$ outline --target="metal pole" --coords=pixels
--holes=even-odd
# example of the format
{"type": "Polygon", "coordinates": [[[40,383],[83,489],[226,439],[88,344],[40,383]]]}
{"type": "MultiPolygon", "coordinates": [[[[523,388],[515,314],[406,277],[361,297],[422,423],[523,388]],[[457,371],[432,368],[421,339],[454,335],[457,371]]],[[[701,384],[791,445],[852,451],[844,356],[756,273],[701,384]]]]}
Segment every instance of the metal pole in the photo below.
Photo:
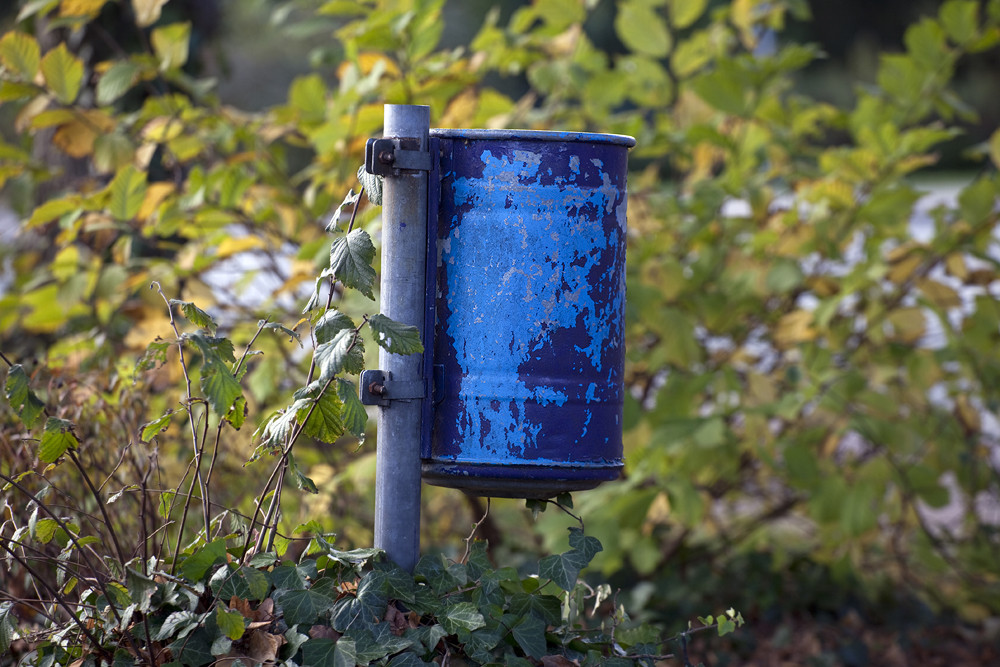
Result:
{"type": "MultiPolygon", "coordinates": [[[[412,571],[419,556],[421,472],[420,447],[422,399],[392,400],[390,405],[380,409],[378,421],[375,514],[375,546],[386,551],[389,559],[407,571],[412,571]]],[[[381,279],[381,310],[388,318],[424,330],[427,193],[427,171],[416,173],[385,176],[383,189],[381,279]]],[[[406,149],[428,151],[430,116],[429,107],[412,105],[384,105],[384,137],[416,139],[418,143],[406,149]]],[[[381,349],[378,365],[392,382],[422,381],[422,355],[395,355],[381,349]]],[[[424,341],[425,348],[429,349],[431,341],[424,341]]]]}

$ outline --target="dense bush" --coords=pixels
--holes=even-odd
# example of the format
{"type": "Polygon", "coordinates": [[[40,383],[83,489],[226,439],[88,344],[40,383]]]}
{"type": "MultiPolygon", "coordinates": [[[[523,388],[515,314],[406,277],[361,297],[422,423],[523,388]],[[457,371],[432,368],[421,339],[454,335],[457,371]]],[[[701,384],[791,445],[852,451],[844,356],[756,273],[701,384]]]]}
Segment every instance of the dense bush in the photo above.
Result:
{"type": "MultiPolygon", "coordinates": [[[[3,594],[26,600],[73,594],[77,609],[3,607],[0,638],[27,612],[63,622],[75,613],[111,614],[89,646],[116,638],[148,648],[163,626],[135,635],[121,613],[156,598],[158,609],[194,614],[163,635],[216,631],[239,611],[242,624],[281,622],[243,604],[288,596],[358,600],[328,533],[350,549],[368,541],[372,452],[362,442],[366,427],[350,379],[376,347],[375,283],[377,209],[341,199],[354,182],[366,139],[380,130],[383,102],[430,104],[434,126],[559,128],[632,134],[639,143],[630,158],[626,476],[575,499],[591,534],[605,545],[600,554],[571,541],[574,574],[590,560],[605,573],[648,584],[644,615],[665,614],[675,556],[695,551],[708,562],[763,550],[777,566],[806,557],[875,588],[905,586],[928,602],[976,621],[997,614],[1000,598],[995,572],[1000,311],[997,306],[996,227],[1000,133],[966,151],[975,174],[952,199],[928,209],[914,176],[934,165],[937,150],[955,147],[974,114],[950,86],[962,63],[1000,43],[1000,1],[951,0],[906,31],[904,52],[881,56],[876,80],[858,85],[850,108],[837,108],[795,93],[796,75],[821,55],[814,47],[781,40],[786,21],[808,19],[804,2],[743,0],[709,8],[708,0],[536,1],[502,22],[495,11],[466,48],[439,50],[442,1],[298,2],[282,6],[288,30],[327,25],[334,39],[314,54],[315,72],[290,82],[287,103],[255,113],[223,105],[189,64],[199,44],[165,0],[46,0],[22,3],[16,24],[0,38],[0,113],[10,126],[0,150],[0,184],[22,221],[16,242],[0,250],[6,269],[0,304],[0,350],[8,367],[2,430],[6,554],[24,566],[37,561],[55,570],[20,573],[3,594]],[[245,559],[313,549],[321,591],[275,582],[272,564],[245,559]],[[211,585],[229,546],[248,572],[271,572],[252,596],[222,596],[211,585]],[[602,49],[592,38],[602,21],[613,24],[618,44],[602,49]],[[349,247],[362,264],[331,264],[331,247],[349,247]],[[128,39],[102,27],[111,19],[133,26],[128,39]],[[261,488],[247,489],[246,470],[261,477],[261,488]],[[317,494],[282,494],[289,485],[317,494]]],[[[502,649],[539,658],[538,628],[559,623],[539,608],[529,646],[506,634],[502,649]]],[[[547,511],[537,525],[546,550],[562,551],[563,515],[547,511]]],[[[448,509],[428,529],[433,542],[467,519],[448,509]]],[[[496,581],[505,596],[534,583],[509,571],[496,581]]],[[[406,600],[385,588],[384,566],[368,565],[377,596],[406,600]]],[[[519,565],[533,559],[512,541],[492,545],[519,565]]],[[[412,606],[433,627],[444,627],[445,608],[412,606]]],[[[484,601],[455,582],[456,600],[482,608],[484,601]]],[[[444,650],[473,650],[453,627],[444,650]]],[[[436,509],[454,506],[440,490],[428,500],[436,509]]],[[[78,643],[87,621],[63,629],[78,643]]],[[[525,530],[494,511],[506,530],[525,530]]],[[[443,587],[427,576],[412,586],[443,587]]]]}

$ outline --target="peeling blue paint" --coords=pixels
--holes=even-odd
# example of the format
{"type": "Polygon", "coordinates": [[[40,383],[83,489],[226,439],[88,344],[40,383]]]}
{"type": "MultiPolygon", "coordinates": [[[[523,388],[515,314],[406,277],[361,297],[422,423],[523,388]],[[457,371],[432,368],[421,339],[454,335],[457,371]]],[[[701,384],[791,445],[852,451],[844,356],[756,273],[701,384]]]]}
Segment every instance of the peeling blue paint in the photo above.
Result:
{"type": "Polygon", "coordinates": [[[618,476],[622,463],[621,439],[627,150],[635,141],[618,135],[505,131],[435,130],[441,145],[441,201],[436,230],[438,266],[434,363],[444,366],[443,393],[435,409],[432,440],[424,456],[424,472],[429,481],[496,495],[541,496],[593,485],[618,476]]]}

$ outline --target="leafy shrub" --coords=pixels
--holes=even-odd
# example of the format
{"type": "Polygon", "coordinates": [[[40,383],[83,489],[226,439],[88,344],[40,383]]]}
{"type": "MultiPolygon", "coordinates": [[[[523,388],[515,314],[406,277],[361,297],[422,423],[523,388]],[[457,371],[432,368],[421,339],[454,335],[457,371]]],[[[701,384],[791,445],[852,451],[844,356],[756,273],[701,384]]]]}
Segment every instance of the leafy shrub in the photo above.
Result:
{"type": "MultiPolygon", "coordinates": [[[[208,83],[183,69],[193,47],[184,23],[161,17],[163,0],[23,2],[16,27],[0,37],[0,108],[14,128],[0,148],[0,183],[21,217],[21,235],[4,253],[10,283],[0,298],[0,347],[11,367],[4,387],[13,410],[2,414],[4,473],[39,501],[7,501],[4,531],[23,530],[46,564],[68,548],[76,568],[94,552],[93,579],[129,586],[122,567],[140,554],[144,569],[171,572],[221,536],[236,535],[227,547],[261,553],[303,547],[293,527],[355,546],[367,540],[371,452],[344,447],[365,433],[349,402],[351,373],[314,383],[330,369],[355,371],[375,348],[365,325],[378,284],[330,264],[330,244],[378,235],[374,208],[337,206],[353,182],[365,140],[380,128],[383,102],[429,104],[439,126],[567,128],[632,134],[639,142],[631,156],[626,477],[576,498],[591,535],[605,543],[593,564],[628,579],[660,580],[675,554],[691,546],[708,560],[760,550],[780,564],[804,556],[879,585],[911,587],[929,601],[977,620],[995,614],[1000,603],[993,568],[998,532],[989,510],[996,497],[997,336],[995,233],[1000,134],[967,149],[979,173],[951,200],[927,211],[915,176],[934,164],[938,150],[955,147],[974,113],[951,88],[957,69],[1000,42],[1000,1],[950,0],[906,31],[904,52],[881,56],[876,80],[857,88],[853,105],[842,109],[796,94],[794,79],[820,55],[816,48],[781,39],[787,21],[807,18],[804,2],[763,0],[590,3],[543,0],[518,8],[503,25],[494,11],[466,49],[439,49],[442,2],[322,2],[305,20],[328,20],[333,45],[316,53],[317,72],[293,80],[286,103],[252,114],[220,103],[208,83]],[[94,20],[113,7],[133,14],[149,48],[98,63],[77,46],[94,20]],[[243,481],[274,453],[282,454],[266,487],[251,498],[243,481]],[[323,496],[282,494],[288,484],[336,493],[315,513],[323,496]],[[619,44],[605,49],[595,40],[600,24],[612,27],[619,44]],[[935,507],[960,510],[946,524],[933,521],[935,507]],[[243,273],[235,287],[219,288],[221,272],[243,273]],[[277,334],[308,338],[312,353],[277,334]],[[203,332],[181,330],[178,311],[203,332]],[[248,451],[260,456],[255,468],[241,468],[248,451]],[[20,420],[34,424],[38,442],[25,435],[20,420]],[[762,48],[763,35],[777,36],[777,50],[762,48]]],[[[538,531],[551,552],[566,535],[550,512],[538,531]]],[[[53,581],[71,572],[56,568],[37,579],[53,581]]]]}

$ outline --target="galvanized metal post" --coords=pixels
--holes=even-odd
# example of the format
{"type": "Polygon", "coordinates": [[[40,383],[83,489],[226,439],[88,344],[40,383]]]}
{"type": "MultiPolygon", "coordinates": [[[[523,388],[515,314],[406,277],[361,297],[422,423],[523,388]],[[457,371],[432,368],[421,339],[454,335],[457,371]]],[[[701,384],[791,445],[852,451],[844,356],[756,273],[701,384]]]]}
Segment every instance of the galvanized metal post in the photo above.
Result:
{"type": "MultiPolygon", "coordinates": [[[[395,400],[380,409],[378,423],[375,513],[375,547],[385,550],[391,561],[408,571],[412,571],[419,556],[421,473],[420,446],[422,402],[427,399],[412,398],[395,400]]],[[[381,293],[381,312],[393,320],[424,330],[425,280],[428,176],[426,171],[388,175],[384,179],[382,220],[381,293]]],[[[409,150],[428,151],[430,111],[428,106],[406,105],[384,105],[384,138],[401,138],[402,147],[409,150]]],[[[419,382],[423,380],[423,363],[421,355],[392,355],[383,349],[380,353],[379,366],[393,382],[419,382]]],[[[424,341],[425,348],[430,349],[432,341],[424,341]]]]}

